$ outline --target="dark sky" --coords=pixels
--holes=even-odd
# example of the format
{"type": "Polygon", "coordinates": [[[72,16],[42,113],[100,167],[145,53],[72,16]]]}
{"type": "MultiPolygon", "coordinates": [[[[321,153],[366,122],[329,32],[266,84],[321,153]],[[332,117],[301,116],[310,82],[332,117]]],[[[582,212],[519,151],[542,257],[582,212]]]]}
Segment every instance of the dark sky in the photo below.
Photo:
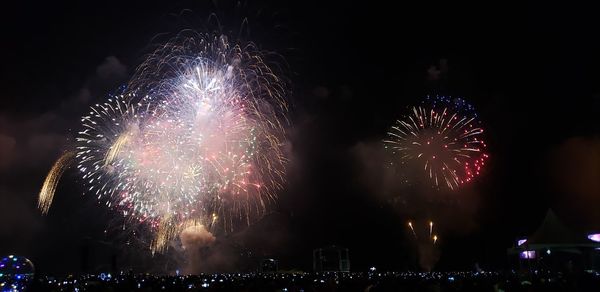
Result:
{"type": "MultiPolygon", "coordinates": [[[[54,160],[70,145],[82,112],[122,84],[142,60],[156,36],[171,35],[183,29],[214,29],[217,18],[224,32],[256,42],[261,48],[277,52],[285,59],[292,88],[290,141],[292,156],[287,186],[272,214],[239,235],[254,243],[256,253],[280,257],[284,267],[310,269],[312,248],[333,244],[349,247],[354,270],[376,265],[390,270],[410,267],[411,245],[405,224],[407,219],[439,221],[442,255],[438,266],[443,269],[466,269],[477,261],[486,267],[504,267],[506,250],[516,237],[533,232],[549,207],[579,232],[600,230],[600,214],[594,209],[600,202],[600,70],[599,27],[593,7],[571,7],[546,5],[488,6],[424,3],[420,6],[395,6],[367,1],[330,1],[258,1],[249,3],[229,1],[167,1],[163,3],[88,1],[72,4],[49,2],[3,7],[0,86],[0,254],[24,254],[46,272],[80,271],[82,248],[88,242],[122,242],[118,235],[103,235],[114,213],[84,195],[74,172],[66,174],[49,215],[43,218],[35,208],[37,192],[54,160]],[[452,193],[434,193],[420,189],[396,188],[395,183],[380,180],[383,173],[370,168],[381,157],[377,145],[395,119],[425,95],[436,93],[464,97],[475,105],[486,128],[491,161],[483,176],[467,187],[452,193]],[[447,59],[448,69],[441,81],[428,81],[428,69],[447,59]]],[[[126,254],[132,251],[115,244],[117,253],[126,254]]]]}

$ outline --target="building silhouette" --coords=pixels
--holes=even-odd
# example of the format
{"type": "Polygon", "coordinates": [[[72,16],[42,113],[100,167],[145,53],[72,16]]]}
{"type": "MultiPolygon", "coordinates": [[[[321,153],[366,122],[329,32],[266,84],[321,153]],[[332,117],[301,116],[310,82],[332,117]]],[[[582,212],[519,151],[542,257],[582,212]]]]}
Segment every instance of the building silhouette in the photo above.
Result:
{"type": "Polygon", "coordinates": [[[313,270],[316,272],[338,271],[345,272],[350,272],[350,267],[349,252],[347,248],[340,247],[336,246],[330,246],[313,250],[313,270]]]}
{"type": "Polygon", "coordinates": [[[270,258],[265,258],[267,259],[262,259],[260,265],[260,272],[267,273],[273,273],[278,272],[278,264],[277,260],[270,258]]]}

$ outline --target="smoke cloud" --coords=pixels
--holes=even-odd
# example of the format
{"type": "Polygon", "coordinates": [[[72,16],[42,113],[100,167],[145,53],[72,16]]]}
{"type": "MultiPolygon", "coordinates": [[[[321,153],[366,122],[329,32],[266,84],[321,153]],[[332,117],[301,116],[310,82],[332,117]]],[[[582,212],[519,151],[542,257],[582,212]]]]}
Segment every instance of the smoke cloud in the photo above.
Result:
{"type": "Polygon", "coordinates": [[[436,245],[435,245],[430,242],[422,242],[417,245],[418,260],[419,266],[423,271],[427,272],[431,272],[439,260],[440,256],[440,252],[436,245]]]}
{"type": "Polygon", "coordinates": [[[560,212],[565,212],[568,217],[579,218],[583,222],[574,222],[590,228],[595,228],[600,222],[600,214],[597,210],[597,206],[600,201],[600,138],[596,137],[573,137],[563,142],[550,152],[548,157],[550,181],[553,183],[552,190],[558,192],[558,196],[556,205],[560,212]]]}
{"type": "Polygon", "coordinates": [[[356,162],[356,172],[355,176],[367,190],[369,194],[376,196],[380,200],[385,201],[392,205],[400,217],[413,220],[420,220],[440,222],[438,227],[445,232],[464,234],[472,232],[477,229],[477,212],[481,204],[480,193],[477,187],[477,182],[461,186],[458,190],[452,191],[434,188],[430,182],[421,175],[422,169],[410,164],[398,165],[397,158],[393,157],[384,148],[381,142],[373,142],[369,143],[359,143],[352,148],[351,152],[356,162]]]}
{"type": "Polygon", "coordinates": [[[180,234],[180,239],[185,255],[187,264],[184,270],[184,274],[197,274],[203,271],[202,261],[207,249],[212,246],[216,239],[211,232],[210,232],[202,225],[193,225],[183,230],[180,234]]]}

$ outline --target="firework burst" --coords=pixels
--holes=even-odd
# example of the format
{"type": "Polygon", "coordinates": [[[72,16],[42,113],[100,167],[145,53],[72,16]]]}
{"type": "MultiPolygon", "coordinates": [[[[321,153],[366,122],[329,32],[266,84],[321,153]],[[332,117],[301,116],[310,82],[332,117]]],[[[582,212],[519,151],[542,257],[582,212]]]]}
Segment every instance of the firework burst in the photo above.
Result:
{"type": "Polygon", "coordinates": [[[266,62],[267,54],[259,50],[252,44],[232,44],[222,35],[185,32],[157,48],[137,69],[124,94],[112,97],[103,103],[92,106],[89,113],[81,118],[82,130],[77,134],[75,158],[87,190],[109,206],[117,209],[133,222],[146,223],[157,232],[152,245],[152,251],[160,251],[190,219],[201,223],[205,226],[230,230],[239,222],[248,223],[263,212],[283,183],[286,160],[283,150],[287,110],[285,99],[286,83],[276,73],[275,66],[266,62]]]}
{"type": "Polygon", "coordinates": [[[413,107],[408,115],[397,121],[388,133],[388,137],[384,141],[385,147],[391,151],[395,158],[399,158],[402,166],[416,165],[433,184],[437,188],[446,187],[453,190],[461,185],[471,181],[480,174],[488,156],[485,152],[486,145],[482,137],[484,131],[479,122],[472,106],[461,99],[451,99],[444,97],[437,97],[433,99],[429,98],[420,106],[413,107]]]}

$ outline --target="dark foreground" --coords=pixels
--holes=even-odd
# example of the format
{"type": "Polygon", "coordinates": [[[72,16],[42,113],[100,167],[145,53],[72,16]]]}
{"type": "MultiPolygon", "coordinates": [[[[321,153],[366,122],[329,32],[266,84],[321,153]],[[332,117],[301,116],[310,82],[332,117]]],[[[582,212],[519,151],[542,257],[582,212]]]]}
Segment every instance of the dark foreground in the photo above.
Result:
{"type": "Polygon", "coordinates": [[[513,272],[503,273],[492,272],[412,273],[408,272],[364,273],[351,272],[353,273],[271,273],[207,274],[195,276],[163,276],[127,274],[111,275],[107,274],[60,278],[48,277],[39,277],[30,282],[28,291],[262,291],[402,291],[600,291],[600,272],[584,272],[577,274],[545,273],[518,274],[513,272]]]}

